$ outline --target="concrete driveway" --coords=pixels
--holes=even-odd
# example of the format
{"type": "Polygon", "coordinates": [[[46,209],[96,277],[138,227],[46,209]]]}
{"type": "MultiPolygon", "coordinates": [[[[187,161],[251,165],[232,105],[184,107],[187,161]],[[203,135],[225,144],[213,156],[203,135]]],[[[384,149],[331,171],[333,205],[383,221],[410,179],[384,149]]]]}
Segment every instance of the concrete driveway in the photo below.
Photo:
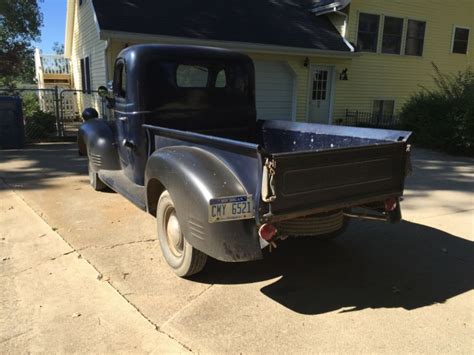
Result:
{"type": "MultiPolygon", "coordinates": [[[[114,289],[118,298],[113,299],[119,319],[106,315],[116,328],[129,318],[135,332],[123,346],[123,351],[187,351],[207,353],[398,352],[451,352],[472,353],[474,349],[474,160],[454,157],[422,150],[415,151],[413,158],[414,175],[408,179],[403,207],[405,221],[397,225],[388,225],[378,222],[354,222],[345,234],[334,242],[322,244],[310,239],[287,240],[260,262],[229,264],[211,260],[203,273],[189,280],[178,279],[165,265],[155,238],[155,220],[115,193],[96,193],[88,186],[86,159],[78,157],[74,144],[34,145],[25,151],[0,151],[0,177],[8,184],[2,186],[0,215],[6,216],[9,204],[17,198],[46,223],[68,248],[63,249],[81,256],[99,277],[89,277],[92,271],[77,270],[77,277],[52,263],[47,266],[63,278],[63,287],[68,287],[81,301],[96,285],[114,289]],[[80,278],[85,287],[77,287],[80,278]]],[[[71,350],[53,333],[40,333],[42,347],[25,335],[16,336],[8,324],[15,322],[46,325],[37,314],[27,319],[19,317],[31,296],[21,292],[29,283],[16,284],[10,273],[16,263],[28,263],[26,249],[15,260],[15,234],[32,220],[25,211],[5,229],[2,221],[1,233],[6,235],[0,242],[0,275],[15,291],[0,293],[0,303],[10,305],[7,312],[0,313],[0,351],[48,351],[48,345],[59,351],[71,350]]],[[[96,341],[98,328],[90,328],[89,332],[68,333],[69,340],[90,347],[71,349],[77,351],[101,351],[110,344],[110,349],[119,350],[114,336],[101,338],[102,348],[96,341]]],[[[75,312],[93,315],[98,311],[91,304],[105,304],[103,296],[74,304],[75,312]]],[[[70,324],[69,314],[51,317],[51,322],[70,324]]],[[[23,239],[36,238],[45,233],[24,232],[23,239]]]]}

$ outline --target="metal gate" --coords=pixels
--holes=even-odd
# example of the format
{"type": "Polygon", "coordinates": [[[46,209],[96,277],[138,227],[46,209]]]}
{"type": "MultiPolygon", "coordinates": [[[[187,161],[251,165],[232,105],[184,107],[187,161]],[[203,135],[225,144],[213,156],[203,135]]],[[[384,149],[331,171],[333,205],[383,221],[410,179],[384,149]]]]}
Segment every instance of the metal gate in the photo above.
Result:
{"type": "Polygon", "coordinates": [[[85,108],[88,107],[92,107],[96,109],[100,117],[103,117],[106,112],[104,103],[102,97],[101,99],[96,90],[89,93],[85,93],[81,90],[70,89],[60,90],[59,97],[60,112],[61,134],[66,137],[69,136],[75,136],[79,127],[82,122],[81,112],[79,112],[79,105],[85,108]],[[81,92],[83,95],[78,96],[81,92]]]}
{"type": "Polygon", "coordinates": [[[26,140],[30,142],[72,137],[77,136],[77,131],[82,121],[79,105],[83,107],[95,107],[102,117],[106,112],[105,105],[102,99],[98,95],[96,91],[89,93],[84,93],[81,90],[72,89],[55,86],[54,88],[26,88],[16,89],[0,88],[0,95],[15,96],[21,96],[23,99],[23,110],[25,125],[25,130],[26,140]],[[78,97],[79,93],[84,94],[78,97]]]}

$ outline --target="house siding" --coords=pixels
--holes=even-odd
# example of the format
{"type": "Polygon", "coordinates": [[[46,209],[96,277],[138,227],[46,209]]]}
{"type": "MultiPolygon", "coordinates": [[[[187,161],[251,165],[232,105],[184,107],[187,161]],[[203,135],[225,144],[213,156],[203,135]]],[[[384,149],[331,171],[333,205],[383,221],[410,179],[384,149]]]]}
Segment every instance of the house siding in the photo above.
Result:
{"type": "MultiPolygon", "coordinates": [[[[97,26],[95,22],[95,16],[91,0],[84,0],[81,6],[75,1],[74,21],[71,56],[71,64],[74,87],[81,90],[81,71],[80,60],[85,57],[89,56],[90,60],[91,84],[91,89],[96,91],[99,86],[106,84],[106,72],[105,59],[106,41],[100,40],[97,26]]],[[[81,111],[86,107],[93,107],[100,111],[101,104],[96,94],[77,93],[78,106],[81,111]]]]}
{"type": "MultiPolygon", "coordinates": [[[[308,114],[308,104],[311,87],[310,69],[312,65],[326,65],[334,67],[335,73],[331,123],[344,118],[347,110],[357,110],[363,112],[372,112],[373,100],[384,99],[395,100],[395,110],[399,111],[410,96],[424,87],[434,88],[433,76],[435,72],[432,63],[436,64],[443,73],[455,73],[473,65],[474,47],[474,0],[459,0],[456,5],[447,7],[444,0],[353,0],[349,8],[344,10],[348,16],[345,28],[347,40],[355,45],[357,41],[357,33],[359,13],[363,12],[381,15],[380,27],[383,28],[383,15],[405,18],[402,49],[405,45],[406,19],[426,21],[423,57],[375,53],[359,53],[352,57],[342,58],[309,56],[310,66],[304,67],[305,56],[271,54],[247,53],[255,60],[286,62],[296,75],[296,121],[312,121],[308,114]],[[468,55],[451,54],[451,44],[454,25],[471,28],[468,55]],[[339,80],[339,73],[347,67],[348,81],[339,80]]],[[[112,78],[114,61],[118,53],[126,46],[141,43],[153,43],[149,39],[137,42],[114,40],[109,41],[107,56],[104,55],[105,43],[99,39],[90,0],[86,0],[80,11],[76,11],[76,20],[74,26],[73,65],[76,87],[80,87],[80,58],[90,54],[92,62],[93,89],[106,82],[105,68],[108,67],[108,77],[112,78]]],[[[340,32],[344,29],[344,17],[332,13],[329,17],[340,32]]],[[[80,95],[85,104],[88,100],[87,95],[80,95]]],[[[382,30],[379,31],[379,47],[381,46],[382,30]]]]}
{"type": "MultiPolygon", "coordinates": [[[[474,0],[458,0],[456,4],[446,6],[447,1],[439,0],[398,0],[394,1],[366,0],[353,0],[349,10],[348,32],[347,37],[352,44],[357,42],[358,19],[361,12],[404,18],[406,23],[406,19],[425,21],[426,25],[423,57],[375,53],[363,53],[348,63],[338,67],[339,71],[344,67],[348,68],[349,81],[336,81],[336,89],[333,115],[337,118],[344,116],[346,109],[357,110],[371,112],[374,99],[394,99],[396,105],[395,110],[400,110],[412,94],[424,88],[434,88],[433,76],[435,73],[432,62],[444,73],[455,73],[473,65],[474,41],[474,0]],[[451,43],[454,24],[471,28],[468,55],[451,54],[451,43]]],[[[405,25],[402,43],[402,51],[404,47],[406,31],[405,25]]],[[[379,49],[381,45],[382,31],[379,33],[379,49]]],[[[383,18],[380,25],[383,29],[383,18]]]]}

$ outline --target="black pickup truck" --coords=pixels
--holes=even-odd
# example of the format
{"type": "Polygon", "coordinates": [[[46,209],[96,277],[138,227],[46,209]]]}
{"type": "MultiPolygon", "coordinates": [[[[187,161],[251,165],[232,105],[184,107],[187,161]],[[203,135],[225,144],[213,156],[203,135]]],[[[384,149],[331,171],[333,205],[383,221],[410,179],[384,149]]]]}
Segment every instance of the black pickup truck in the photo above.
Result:
{"type": "Polygon", "coordinates": [[[330,239],[343,231],[349,218],[363,218],[398,222],[401,218],[399,201],[404,189],[404,181],[410,165],[408,140],[410,132],[311,124],[286,121],[258,121],[255,102],[254,67],[252,60],[246,55],[222,49],[186,46],[140,45],[124,49],[116,59],[112,93],[104,86],[98,89],[113,111],[112,120],[90,118],[80,128],[78,139],[80,153],[88,156],[90,182],[95,190],[112,189],[157,218],[157,233],[164,258],[177,275],[184,277],[202,271],[208,256],[224,261],[238,262],[262,259],[262,249],[290,236],[310,236],[321,239],[330,239]]]}

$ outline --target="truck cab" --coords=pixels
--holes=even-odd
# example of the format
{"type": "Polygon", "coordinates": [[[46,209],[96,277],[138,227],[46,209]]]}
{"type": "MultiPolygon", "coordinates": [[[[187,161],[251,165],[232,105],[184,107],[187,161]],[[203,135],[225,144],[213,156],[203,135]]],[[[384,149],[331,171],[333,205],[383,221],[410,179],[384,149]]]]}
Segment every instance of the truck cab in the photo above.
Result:
{"type": "Polygon", "coordinates": [[[248,57],[237,53],[221,50],[193,47],[136,46],[121,53],[115,63],[113,87],[113,114],[116,132],[117,148],[121,170],[134,183],[143,185],[148,145],[146,131],[142,128],[145,124],[191,132],[195,132],[244,141],[254,141],[256,120],[255,101],[253,63],[248,57]]]}
{"type": "Polygon", "coordinates": [[[401,219],[399,198],[403,193],[404,179],[409,167],[409,132],[308,124],[304,123],[258,120],[255,103],[254,63],[247,55],[223,49],[189,46],[140,45],[127,48],[119,54],[115,63],[112,93],[102,87],[98,90],[112,109],[112,120],[90,119],[81,126],[78,139],[81,152],[88,157],[90,182],[95,190],[111,189],[122,194],[141,209],[157,217],[158,237],[165,260],[179,276],[188,276],[202,270],[208,255],[223,261],[247,261],[262,258],[261,249],[289,236],[310,236],[320,239],[328,239],[342,233],[350,218],[368,218],[396,222],[401,219]],[[364,213],[354,212],[354,208],[365,209],[364,213]]]}

